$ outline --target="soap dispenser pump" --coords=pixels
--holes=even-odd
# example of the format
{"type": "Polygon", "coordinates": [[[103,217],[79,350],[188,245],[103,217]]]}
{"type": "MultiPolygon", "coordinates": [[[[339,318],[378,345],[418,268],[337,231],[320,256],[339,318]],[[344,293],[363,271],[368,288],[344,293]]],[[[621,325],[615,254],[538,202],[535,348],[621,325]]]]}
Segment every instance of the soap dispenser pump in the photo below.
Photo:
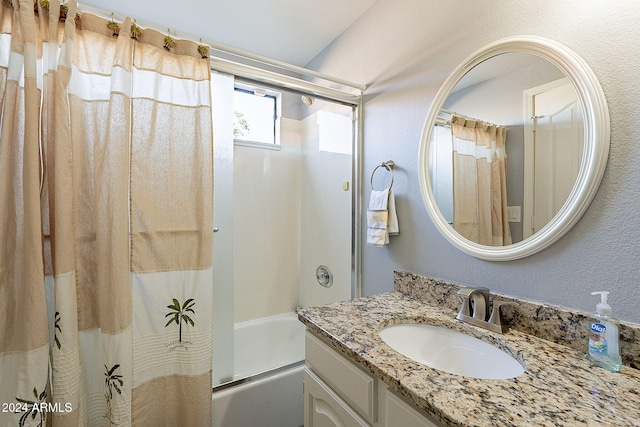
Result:
{"type": "Polygon", "coordinates": [[[619,371],[622,365],[619,353],[619,337],[618,328],[612,315],[612,309],[608,302],[609,291],[599,291],[590,293],[593,295],[600,295],[601,300],[596,307],[596,312],[592,321],[588,336],[589,335],[588,358],[592,364],[602,367],[611,371],[619,371]]]}

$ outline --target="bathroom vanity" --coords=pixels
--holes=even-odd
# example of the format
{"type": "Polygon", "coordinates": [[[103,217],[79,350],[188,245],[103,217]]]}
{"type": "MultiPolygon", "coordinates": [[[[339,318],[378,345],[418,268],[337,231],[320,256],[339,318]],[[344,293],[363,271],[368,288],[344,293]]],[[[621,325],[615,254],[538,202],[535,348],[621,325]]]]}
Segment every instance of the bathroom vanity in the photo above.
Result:
{"type": "MultiPolygon", "coordinates": [[[[581,316],[556,313],[540,321],[563,338],[555,339],[533,335],[523,326],[531,308],[526,301],[505,317],[512,330],[503,335],[455,320],[458,289],[455,285],[396,272],[395,292],[301,310],[298,318],[306,325],[305,426],[321,425],[386,426],[574,426],[578,425],[611,426],[639,426],[638,411],[640,404],[640,371],[625,365],[618,374],[589,365],[583,351],[556,342],[585,340],[578,327],[574,331],[570,325],[550,325],[548,320],[579,325],[581,316]],[[384,327],[400,323],[429,324],[456,330],[480,339],[502,350],[518,361],[526,370],[516,378],[497,380],[479,379],[456,375],[430,368],[396,352],[381,339],[379,333],[384,327]]],[[[638,343],[635,338],[637,331],[627,325],[621,333],[626,337],[627,352],[638,343]]],[[[532,311],[550,313],[551,307],[532,311]]],[[[634,366],[637,361],[627,359],[625,364],[634,366]]]]}
{"type": "Polygon", "coordinates": [[[306,362],[304,382],[305,414],[305,426],[327,425],[344,426],[373,426],[433,427],[442,426],[432,418],[420,411],[417,407],[388,388],[385,383],[340,354],[308,329],[305,342],[306,354],[306,362]]]}

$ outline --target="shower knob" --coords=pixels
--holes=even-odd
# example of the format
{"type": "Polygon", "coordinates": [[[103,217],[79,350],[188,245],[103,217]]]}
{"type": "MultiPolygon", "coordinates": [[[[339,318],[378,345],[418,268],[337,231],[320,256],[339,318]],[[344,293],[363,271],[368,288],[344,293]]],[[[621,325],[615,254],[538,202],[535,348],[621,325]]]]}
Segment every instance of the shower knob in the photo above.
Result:
{"type": "Polygon", "coordinates": [[[316,270],[316,278],[319,284],[327,288],[331,287],[333,283],[333,275],[329,267],[323,265],[319,265],[316,270]]]}

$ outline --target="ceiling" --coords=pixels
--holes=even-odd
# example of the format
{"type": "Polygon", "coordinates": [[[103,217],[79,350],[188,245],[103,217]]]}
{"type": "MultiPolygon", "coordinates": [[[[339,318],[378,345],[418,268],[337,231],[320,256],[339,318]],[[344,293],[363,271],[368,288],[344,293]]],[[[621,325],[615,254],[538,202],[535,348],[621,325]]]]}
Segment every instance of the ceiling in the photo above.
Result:
{"type": "Polygon", "coordinates": [[[166,0],[84,0],[79,2],[81,11],[83,5],[100,9],[108,14],[115,13],[116,17],[129,16],[136,19],[142,26],[146,24],[168,29],[208,41],[215,42],[300,66],[307,64],[365,12],[377,0],[184,0],[179,2],[166,0]]]}

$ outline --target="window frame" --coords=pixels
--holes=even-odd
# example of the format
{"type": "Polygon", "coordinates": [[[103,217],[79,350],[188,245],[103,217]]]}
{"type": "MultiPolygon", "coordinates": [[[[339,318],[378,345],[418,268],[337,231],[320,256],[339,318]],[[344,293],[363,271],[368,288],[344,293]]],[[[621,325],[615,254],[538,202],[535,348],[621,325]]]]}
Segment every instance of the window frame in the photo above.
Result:
{"type": "MultiPolygon", "coordinates": [[[[263,149],[280,150],[281,146],[280,141],[280,131],[282,104],[282,93],[278,91],[257,85],[255,85],[239,82],[235,82],[234,87],[234,93],[239,92],[261,97],[270,98],[274,100],[273,119],[273,142],[265,142],[239,138],[234,138],[234,144],[240,146],[259,148],[263,149]]],[[[234,104],[234,112],[236,111],[234,104]]]]}

